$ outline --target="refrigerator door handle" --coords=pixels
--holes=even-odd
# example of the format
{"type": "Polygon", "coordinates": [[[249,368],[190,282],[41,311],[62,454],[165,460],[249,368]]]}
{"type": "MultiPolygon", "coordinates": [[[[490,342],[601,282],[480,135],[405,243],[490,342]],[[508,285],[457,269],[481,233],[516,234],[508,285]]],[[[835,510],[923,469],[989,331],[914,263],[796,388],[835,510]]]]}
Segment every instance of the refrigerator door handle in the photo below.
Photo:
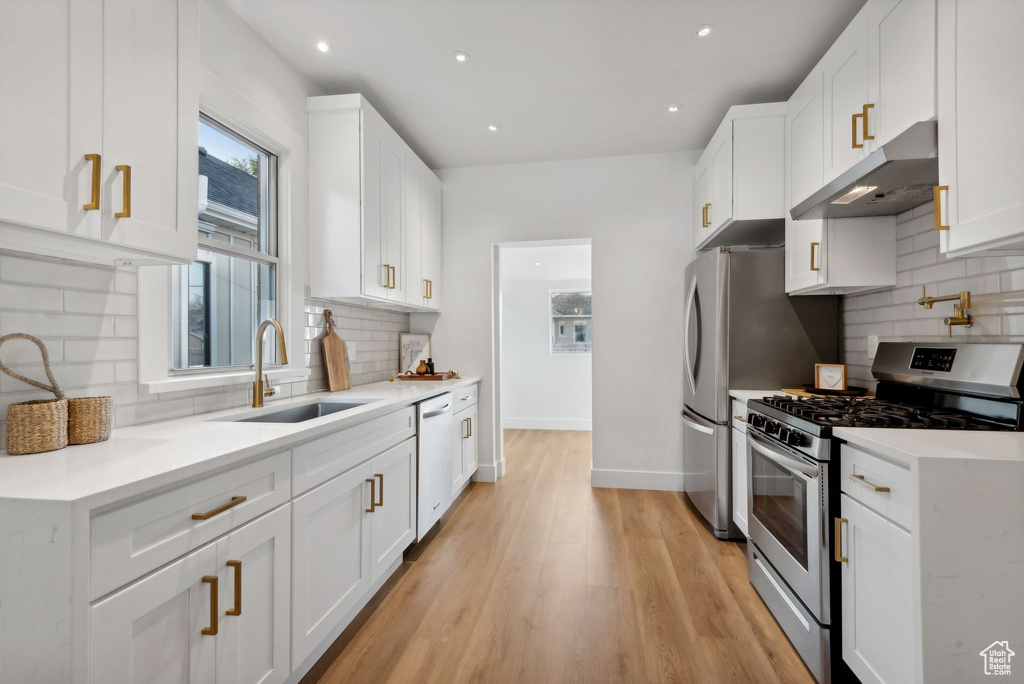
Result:
{"type": "Polygon", "coordinates": [[[700,322],[698,310],[697,322],[698,330],[696,336],[696,351],[694,359],[691,363],[690,353],[691,315],[695,306],[699,307],[697,300],[697,279],[694,275],[691,282],[684,315],[685,320],[684,331],[684,365],[688,382],[692,391],[696,393],[696,382],[694,366],[698,362],[700,355],[700,335],[699,328],[700,322]]]}
{"type": "Polygon", "coordinates": [[[684,413],[683,421],[686,426],[699,432],[710,435],[713,435],[715,431],[713,428],[703,426],[685,417],[684,413]]]}

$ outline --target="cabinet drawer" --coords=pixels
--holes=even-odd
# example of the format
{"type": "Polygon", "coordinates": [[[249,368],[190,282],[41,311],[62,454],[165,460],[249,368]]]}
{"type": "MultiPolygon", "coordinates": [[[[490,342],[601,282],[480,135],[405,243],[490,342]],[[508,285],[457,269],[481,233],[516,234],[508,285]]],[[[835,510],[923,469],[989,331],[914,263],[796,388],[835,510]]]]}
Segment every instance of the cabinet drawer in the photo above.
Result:
{"type": "Polygon", "coordinates": [[[293,491],[296,496],[381,453],[416,434],[416,408],[408,407],[301,445],[292,450],[293,491]]]}
{"type": "Polygon", "coordinates": [[[730,418],[732,426],[744,433],[746,432],[746,402],[741,400],[733,399],[731,405],[731,409],[730,418]]]}
{"type": "Polygon", "coordinates": [[[454,391],[454,402],[453,413],[456,413],[467,407],[477,404],[478,400],[478,394],[479,384],[474,384],[471,386],[454,391]]]}
{"type": "Polygon", "coordinates": [[[96,515],[91,522],[91,599],[98,598],[123,585],[289,500],[291,494],[290,479],[290,452],[283,452],[160,492],[131,504],[96,515]],[[244,501],[226,509],[235,497],[245,497],[244,501]],[[194,520],[193,514],[213,514],[204,520],[194,520]]]}
{"type": "Polygon", "coordinates": [[[911,508],[914,498],[911,488],[911,475],[909,469],[878,457],[849,444],[843,444],[841,452],[841,489],[844,493],[885,517],[909,530],[911,529],[911,508]],[[889,491],[876,491],[886,487],[889,491]]]}

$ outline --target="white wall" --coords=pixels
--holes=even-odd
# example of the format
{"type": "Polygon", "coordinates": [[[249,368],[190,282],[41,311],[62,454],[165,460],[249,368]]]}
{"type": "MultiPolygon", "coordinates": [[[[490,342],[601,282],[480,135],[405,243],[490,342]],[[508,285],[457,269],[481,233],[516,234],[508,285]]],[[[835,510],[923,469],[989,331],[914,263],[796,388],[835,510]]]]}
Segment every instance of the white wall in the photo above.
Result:
{"type": "Polygon", "coordinates": [[[480,404],[480,480],[496,477],[500,465],[495,462],[492,350],[492,246],[497,243],[570,238],[592,238],[594,319],[612,323],[596,326],[593,362],[593,485],[672,489],[682,488],[681,434],[683,269],[693,257],[692,169],[698,153],[675,153],[585,160],[443,170],[438,173],[444,182],[444,313],[435,320],[428,314],[413,314],[414,329],[433,329],[434,358],[467,374],[483,375],[480,404]]]}
{"type": "Polygon", "coordinates": [[[508,247],[501,250],[501,308],[502,328],[501,401],[503,427],[516,429],[591,430],[592,408],[591,354],[551,354],[550,291],[564,289],[591,290],[591,245],[582,245],[508,247]]]}

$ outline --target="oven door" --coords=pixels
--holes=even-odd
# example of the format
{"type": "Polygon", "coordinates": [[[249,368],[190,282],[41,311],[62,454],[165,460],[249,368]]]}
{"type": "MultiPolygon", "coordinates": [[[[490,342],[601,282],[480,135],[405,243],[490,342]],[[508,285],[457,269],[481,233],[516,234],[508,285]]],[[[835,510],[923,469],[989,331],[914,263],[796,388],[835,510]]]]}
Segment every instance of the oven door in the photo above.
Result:
{"type": "Polygon", "coordinates": [[[775,569],[813,615],[827,625],[829,618],[827,587],[822,578],[823,520],[822,484],[827,478],[827,465],[803,458],[779,444],[774,443],[749,429],[747,434],[748,496],[748,522],[750,537],[775,569]]]}

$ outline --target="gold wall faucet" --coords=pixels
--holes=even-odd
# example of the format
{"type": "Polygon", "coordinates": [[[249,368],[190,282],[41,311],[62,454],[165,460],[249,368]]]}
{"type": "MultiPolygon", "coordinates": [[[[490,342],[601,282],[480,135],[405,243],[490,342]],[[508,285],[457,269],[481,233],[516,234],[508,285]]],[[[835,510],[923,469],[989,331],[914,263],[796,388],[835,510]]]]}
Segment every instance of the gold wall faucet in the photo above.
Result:
{"type": "Polygon", "coordinates": [[[952,326],[963,326],[970,328],[973,324],[973,317],[968,311],[971,307],[971,292],[963,291],[958,294],[935,297],[929,297],[926,293],[926,287],[922,287],[922,296],[917,303],[927,309],[932,309],[934,303],[945,301],[957,301],[954,305],[954,315],[945,318],[943,324],[947,325],[949,337],[951,337],[952,326]]]}
{"type": "Polygon", "coordinates": [[[262,322],[256,334],[255,345],[256,352],[255,379],[253,386],[253,408],[260,408],[264,406],[264,398],[273,396],[278,390],[270,385],[269,376],[264,383],[262,345],[265,332],[272,324],[276,329],[280,352],[280,362],[283,366],[288,364],[285,337],[280,323],[275,319],[268,319],[262,322]]]}

